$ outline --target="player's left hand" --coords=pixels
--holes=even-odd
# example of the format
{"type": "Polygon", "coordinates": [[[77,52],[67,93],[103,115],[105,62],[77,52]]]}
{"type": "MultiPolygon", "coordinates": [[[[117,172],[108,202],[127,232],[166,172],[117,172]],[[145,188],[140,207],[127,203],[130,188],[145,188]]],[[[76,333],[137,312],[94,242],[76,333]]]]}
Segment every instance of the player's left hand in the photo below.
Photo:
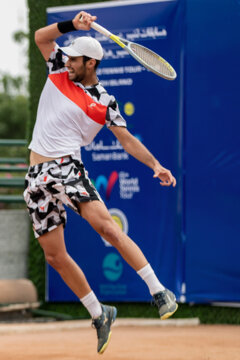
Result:
{"type": "Polygon", "coordinates": [[[174,188],[176,185],[176,181],[175,177],[171,174],[171,171],[163,167],[159,164],[159,163],[155,165],[154,170],[153,168],[154,173],[153,177],[155,178],[159,178],[161,180],[160,185],[165,186],[171,186],[171,184],[174,188]]]}

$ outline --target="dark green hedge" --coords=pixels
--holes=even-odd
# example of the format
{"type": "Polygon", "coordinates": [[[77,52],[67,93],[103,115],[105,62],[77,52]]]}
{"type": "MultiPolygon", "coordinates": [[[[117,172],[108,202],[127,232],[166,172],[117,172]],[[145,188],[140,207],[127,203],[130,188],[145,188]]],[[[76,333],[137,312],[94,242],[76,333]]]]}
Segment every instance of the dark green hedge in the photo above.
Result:
{"type": "MultiPolygon", "coordinates": [[[[29,57],[30,79],[29,85],[30,101],[30,119],[28,125],[28,139],[30,139],[35,120],[40,93],[44,85],[46,77],[46,70],[45,63],[39,51],[34,42],[34,33],[37,29],[46,25],[46,8],[53,6],[73,5],[77,4],[86,3],[97,2],[97,0],[90,1],[82,0],[28,0],[29,12],[30,38],[29,57]]],[[[88,317],[88,314],[81,304],[49,304],[44,302],[45,290],[45,263],[43,253],[37,241],[32,235],[30,240],[29,263],[29,277],[37,287],[39,298],[43,302],[42,309],[69,314],[75,317],[79,317],[83,318],[88,317]]],[[[180,306],[178,311],[174,316],[175,318],[190,317],[199,317],[202,323],[225,323],[240,324],[240,313],[239,309],[220,308],[200,305],[192,306],[185,304],[180,306]]],[[[147,304],[133,304],[125,303],[123,304],[117,304],[120,317],[158,317],[156,309],[147,304]]]]}
{"type": "MultiPolygon", "coordinates": [[[[214,307],[207,305],[199,305],[179,304],[179,309],[172,317],[176,319],[181,318],[199,318],[202,324],[240,324],[240,310],[235,308],[219,307],[214,307]]],[[[118,317],[141,318],[159,318],[157,310],[155,307],[148,303],[114,303],[113,305],[117,307],[118,311],[118,317]]],[[[86,309],[79,303],[46,303],[41,307],[44,309],[51,312],[55,312],[70,315],[73,319],[75,318],[88,319],[89,315],[86,309]]]]}

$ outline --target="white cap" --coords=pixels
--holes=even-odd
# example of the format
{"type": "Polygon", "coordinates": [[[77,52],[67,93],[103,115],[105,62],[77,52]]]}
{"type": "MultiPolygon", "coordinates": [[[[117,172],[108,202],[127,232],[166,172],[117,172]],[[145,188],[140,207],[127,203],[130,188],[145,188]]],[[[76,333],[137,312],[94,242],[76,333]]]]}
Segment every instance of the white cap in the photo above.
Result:
{"type": "Polygon", "coordinates": [[[66,55],[74,57],[82,56],[86,56],[97,60],[101,60],[103,56],[103,50],[101,45],[99,41],[89,36],[83,36],[75,39],[69,46],[65,47],[60,47],[60,48],[66,55]]]}

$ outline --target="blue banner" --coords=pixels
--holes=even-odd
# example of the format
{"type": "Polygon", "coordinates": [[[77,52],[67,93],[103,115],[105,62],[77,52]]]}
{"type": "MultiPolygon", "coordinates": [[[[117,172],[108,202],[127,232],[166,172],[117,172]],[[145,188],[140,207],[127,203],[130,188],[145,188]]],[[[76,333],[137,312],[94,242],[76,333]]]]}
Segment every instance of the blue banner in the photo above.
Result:
{"type": "MultiPolygon", "coordinates": [[[[98,17],[98,22],[113,33],[138,43],[158,53],[172,64],[178,74],[178,78],[173,82],[162,79],[147,70],[116,44],[92,30],[87,33],[100,41],[104,49],[104,58],[98,71],[99,79],[108,92],[116,97],[122,114],[126,119],[129,131],[147,146],[164,167],[170,168],[181,184],[181,115],[182,103],[181,90],[182,84],[183,8],[181,1],[139,1],[109,2],[48,9],[47,18],[48,24],[73,18],[81,10],[87,10],[98,17]]],[[[126,153],[108,128],[104,128],[91,144],[82,149],[82,158],[89,175],[102,197],[112,216],[122,229],[140,246],[162,283],[174,291],[179,298],[181,293],[182,275],[181,211],[181,186],[174,188],[162,188],[157,180],[152,178],[153,172],[126,153]]],[[[131,269],[114,248],[98,235],[90,226],[71,210],[67,210],[68,222],[65,231],[66,246],[70,254],[83,270],[91,286],[100,300],[123,301],[146,301],[151,298],[146,286],[135,272],[131,269]]],[[[53,269],[48,266],[47,301],[77,301],[76,297],[68,288],[53,269]]],[[[57,44],[66,46],[77,36],[86,35],[86,33],[68,33],[58,39],[57,44]]]]}
{"type": "Polygon", "coordinates": [[[239,239],[240,231],[240,189],[239,185],[240,169],[240,143],[239,139],[240,125],[239,119],[240,115],[239,105],[240,91],[239,83],[240,79],[240,69],[239,65],[240,49],[239,43],[240,23],[239,19],[240,9],[240,1],[230,0],[203,0],[199,2],[187,0],[187,16],[188,30],[186,40],[187,56],[186,79],[185,89],[186,93],[185,150],[185,204],[184,208],[186,243],[186,297],[188,301],[201,303],[212,302],[240,302],[240,243],[239,239]]]}
{"type": "MultiPolygon", "coordinates": [[[[178,72],[177,80],[169,82],[156,76],[145,69],[114,43],[92,30],[88,34],[97,38],[103,44],[105,55],[98,72],[99,79],[109,92],[116,97],[122,114],[127,121],[129,131],[147,146],[165,167],[170,168],[178,181],[177,188],[162,188],[157,180],[152,179],[152,171],[128,155],[108,129],[103,129],[93,143],[82,149],[83,160],[91,178],[106,204],[112,216],[119,225],[141,248],[161,281],[176,293],[178,300],[197,303],[216,302],[240,302],[239,222],[240,200],[238,181],[240,173],[239,166],[239,94],[240,69],[239,64],[239,0],[204,0],[197,2],[193,0],[146,1],[128,0],[48,9],[48,23],[69,19],[82,9],[98,16],[98,22],[114,33],[150,48],[168,60],[178,72]]],[[[68,209],[68,222],[65,232],[68,251],[84,271],[93,289],[101,300],[122,301],[146,301],[150,298],[146,286],[115,250],[84,221],[68,209]]],[[[78,300],[52,268],[48,267],[47,296],[48,301],[73,301],[78,300]]],[[[68,45],[74,37],[84,34],[70,33],[58,38],[60,45],[68,45]]]]}

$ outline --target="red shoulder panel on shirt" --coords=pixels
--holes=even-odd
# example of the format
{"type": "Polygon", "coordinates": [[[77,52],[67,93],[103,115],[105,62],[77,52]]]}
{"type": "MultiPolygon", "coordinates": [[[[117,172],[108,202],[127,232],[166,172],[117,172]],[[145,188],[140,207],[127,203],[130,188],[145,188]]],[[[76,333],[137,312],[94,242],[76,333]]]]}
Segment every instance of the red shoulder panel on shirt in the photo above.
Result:
{"type": "Polygon", "coordinates": [[[105,122],[107,109],[107,106],[100,104],[96,102],[87,94],[86,94],[84,90],[76,85],[73,81],[69,80],[67,70],[66,72],[54,74],[49,74],[49,78],[58,89],[64,95],[72,101],[84,111],[88,117],[89,117],[94,121],[104,126],[105,122]]]}

